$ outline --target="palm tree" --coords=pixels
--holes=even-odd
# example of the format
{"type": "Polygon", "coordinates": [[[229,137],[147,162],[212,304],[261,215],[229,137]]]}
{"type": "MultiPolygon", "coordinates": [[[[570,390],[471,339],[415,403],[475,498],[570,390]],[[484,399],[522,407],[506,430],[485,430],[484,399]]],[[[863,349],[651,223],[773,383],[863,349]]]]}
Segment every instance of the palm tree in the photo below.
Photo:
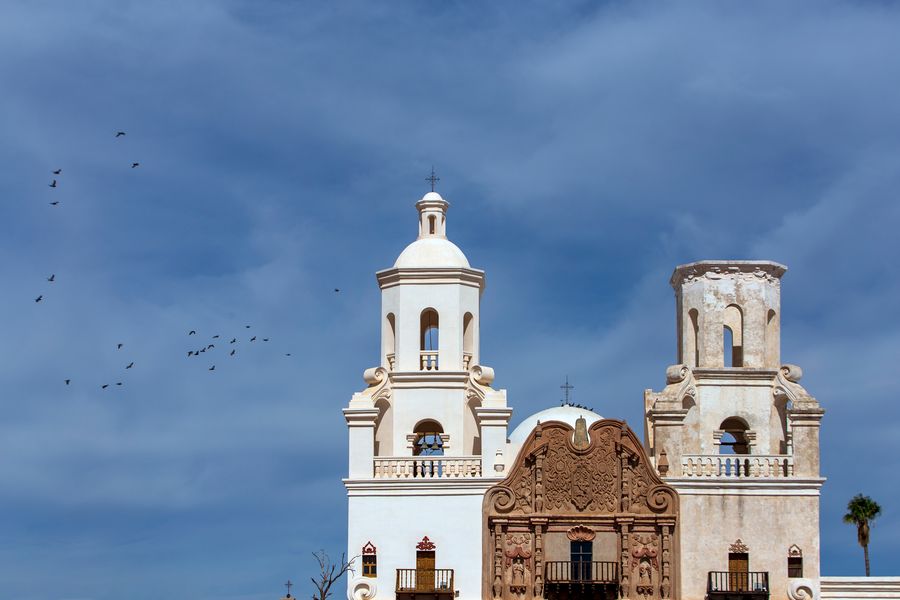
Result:
{"type": "Polygon", "coordinates": [[[864,548],[866,577],[870,576],[870,563],[869,559],[868,546],[870,538],[870,524],[881,512],[881,507],[873,500],[869,497],[862,494],[858,494],[849,501],[847,508],[848,512],[843,517],[843,522],[857,525],[858,543],[864,548]]]}

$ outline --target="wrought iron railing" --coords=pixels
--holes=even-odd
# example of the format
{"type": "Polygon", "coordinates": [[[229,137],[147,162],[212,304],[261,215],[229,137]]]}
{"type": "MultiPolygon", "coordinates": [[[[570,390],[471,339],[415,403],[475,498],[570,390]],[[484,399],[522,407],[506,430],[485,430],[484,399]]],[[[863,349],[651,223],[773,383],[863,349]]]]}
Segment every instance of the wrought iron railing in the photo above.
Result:
{"type": "Polygon", "coordinates": [[[454,569],[396,569],[396,592],[427,592],[432,593],[439,592],[454,593],[454,569]]]}
{"type": "Polygon", "coordinates": [[[545,582],[549,584],[556,583],[582,582],[587,583],[619,583],[618,562],[592,561],[547,561],[545,569],[545,582]]]}
{"type": "Polygon", "coordinates": [[[768,595],[769,589],[769,583],[768,572],[708,572],[708,581],[707,592],[712,594],[719,593],[755,593],[768,595]]]}

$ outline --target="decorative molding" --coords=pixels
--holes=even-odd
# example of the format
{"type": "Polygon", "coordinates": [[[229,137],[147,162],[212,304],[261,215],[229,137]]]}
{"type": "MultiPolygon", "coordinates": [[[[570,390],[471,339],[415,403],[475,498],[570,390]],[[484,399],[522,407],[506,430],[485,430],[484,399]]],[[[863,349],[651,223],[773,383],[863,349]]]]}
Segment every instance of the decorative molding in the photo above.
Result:
{"type": "Polygon", "coordinates": [[[375,578],[360,577],[353,579],[350,585],[349,596],[350,600],[372,600],[377,595],[377,581],[375,578]]]}
{"type": "Polygon", "coordinates": [[[788,596],[790,600],[818,600],[820,596],[818,587],[812,579],[804,578],[791,578],[788,584],[788,596]]]}
{"type": "Polygon", "coordinates": [[[795,544],[789,548],[788,555],[790,557],[802,557],[802,550],[795,544]]]}
{"type": "Polygon", "coordinates": [[[596,534],[594,530],[583,525],[579,525],[571,528],[567,531],[567,536],[570,541],[591,541],[595,538],[596,534]]]}
{"type": "Polygon", "coordinates": [[[371,541],[367,541],[367,542],[362,548],[362,555],[377,555],[377,548],[373,545],[371,541]]]}
{"type": "Polygon", "coordinates": [[[422,551],[429,551],[434,550],[437,546],[427,537],[429,536],[424,536],[422,540],[416,545],[416,549],[422,551]]]}
{"type": "Polygon", "coordinates": [[[574,441],[576,428],[558,421],[539,423],[523,445],[506,478],[486,492],[482,506],[484,521],[482,555],[483,564],[493,564],[494,569],[482,572],[482,588],[496,600],[528,600],[541,597],[547,586],[560,581],[544,578],[545,560],[542,537],[546,531],[565,532],[568,540],[589,542],[596,539],[598,530],[615,533],[620,539],[619,564],[621,597],[636,600],[670,600],[672,589],[680,589],[673,566],[678,564],[677,548],[673,541],[677,535],[679,501],[677,493],[661,479],[638,438],[624,421],[605,419],[588,426],[578,444],[574,441]]]}
{"type": "Polygon", "coordinates": [[[676,266],[669,284],[676,289],[681,285],[698,279],[717,280],[725,278],[737,278],[752,281],[765,281],[776,286],[780,286],[780,279],[787,269],[784,265],[770,261],[699,261],[697,262],[676,266]]]}
{"type": "Polygon", "coordinates": [[[803,374],[802,370],[798,365],[786,364],[781,366],[777,372],[775,380],[773,384],[773,395],[775,399],[785,399],[791,402],[792,406],[791,410],[800,412],[820,409],[817,400],[809,394],[805,388],[799,384],[803,374]]]}
{"type": "Polygon", "coordinates": [[[734,543],[729,546],[729,553],[749,553],[749,548],[746,544],[745,545],[739,537],[734,543]]]}

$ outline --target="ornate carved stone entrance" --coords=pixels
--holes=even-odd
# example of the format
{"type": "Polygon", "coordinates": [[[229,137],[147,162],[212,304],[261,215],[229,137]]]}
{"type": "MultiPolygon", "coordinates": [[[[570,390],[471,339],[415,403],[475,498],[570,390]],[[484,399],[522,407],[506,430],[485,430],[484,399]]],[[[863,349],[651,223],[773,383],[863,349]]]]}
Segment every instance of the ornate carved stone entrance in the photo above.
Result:
{"type": "Polygon", "coordinates": [[[675,490],[661,482],[636,436],[622,420],[600,420],[587,431],[581,418],[575,429],[562,422],[539,423],[524,444],[508,477],[486,493],[483,506],[483,600],[520,600],[535,598],[627,598],[633,600],[677,600],[678,498],[675,490]]]}

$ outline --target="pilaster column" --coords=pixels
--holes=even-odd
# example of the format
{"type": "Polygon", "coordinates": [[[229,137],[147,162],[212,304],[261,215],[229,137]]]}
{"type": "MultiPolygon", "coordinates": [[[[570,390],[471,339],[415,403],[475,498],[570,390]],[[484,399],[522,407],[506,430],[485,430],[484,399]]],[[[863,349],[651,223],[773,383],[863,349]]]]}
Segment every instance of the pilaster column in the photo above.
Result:
{"type": "Polygon", "coordinates": [[[369,479],[374,477],[375,426],[380,411],[375,407],[361,407],[359,408],[344,408],[343,413],[348,427],[349,449],[349,470],[348,477],[352,479],[369,479]]]}
{"type": "Polygon", "coordinates": [[[482,467],[482,475],[486,477],[501,477],[505,475],[505,457],[503,453],[506,447],[508,424],[513,409],[506,407],[486,407],[482,406],[474,409],[475,416],[480,428],[482,467]]]}
{"type": "Polygon", "coordinates": [[[821,420],[825,411],[820,408],[802,408],[789,410],[788,415],[792,437],[794,464],[794,475],[798,477],[818,477],[820,473],[820,454],[819,435],[821,420]]]}

